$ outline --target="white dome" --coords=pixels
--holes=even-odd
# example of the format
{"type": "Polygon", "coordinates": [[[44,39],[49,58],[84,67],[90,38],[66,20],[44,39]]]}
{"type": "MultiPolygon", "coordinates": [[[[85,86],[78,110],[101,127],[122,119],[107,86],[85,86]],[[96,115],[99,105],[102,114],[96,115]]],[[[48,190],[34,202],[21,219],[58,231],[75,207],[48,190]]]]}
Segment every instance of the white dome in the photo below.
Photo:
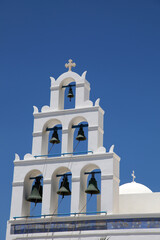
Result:
{"type": "Polygon", "coordinates": [[[142,184],[134,182],[130,182],[132,183],[127,183],[120,186],[119,190],[119,194],[131,194],[146,193],[152,193],[152,192],[149,188],[142,184]]]}

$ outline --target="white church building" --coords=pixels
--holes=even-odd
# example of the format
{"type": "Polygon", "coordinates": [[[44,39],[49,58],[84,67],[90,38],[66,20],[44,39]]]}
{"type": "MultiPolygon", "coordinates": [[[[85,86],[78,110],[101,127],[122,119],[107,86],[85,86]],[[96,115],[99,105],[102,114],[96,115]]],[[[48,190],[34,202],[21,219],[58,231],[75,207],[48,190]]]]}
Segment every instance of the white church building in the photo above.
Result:
{"type": "Polygon", "coordinates": [[[51,76],[50,99],[50,105],[42,107],[40,112],[35,105],[33,114],[34,118],[32,153],[27,153],[22,160],[15,154],[10,217],[7,223],[7,227],[6,240],[47,240],[51,239],[58,240],[108,240],[160,240],[160,193],[153,193],[150,189],[143,185],[135,182],[134,170],[132,174],[133,181],[120,186],[119,166],[120,162],[120,158],[114,151],[114,146],[113,144],[107,152],[103,142],[103,120],[104,112],[100,105],[100,99],[98,98],[95,103],[90,100],[90,85],[86,78],[86,71],[81,76],[71,70],[75,65],[71,59],[65,65],[68,70],[56,79],[51,76]],[[60,213],[58,209],[61,201],[69,200],[69,212],[64,211],[60,213]],[[75,141],[79,144],[87,143],[87,150],[76,152],[75,141]],[[92,197],[96,198],[93,212],[87,210],[87,204],[92,197]],[[36,207],[41,206],[40,214],[32,216],[31,207],[32,203],[36,207]],[[74,102],[74,107],[68,109],[64,108],[67,94],[68,100],[74,102]],[[54,154],[54,148],[61,144],[60,154],[54,154]],[[53,146],[51,155],[49,147],[53,146]],[[98,177],[100,180],[97,186],[98,177]],[[61,132],[61,139],[59,136],[61,132]],[[77,136],[74,135],[78,132],[77,136]]]}

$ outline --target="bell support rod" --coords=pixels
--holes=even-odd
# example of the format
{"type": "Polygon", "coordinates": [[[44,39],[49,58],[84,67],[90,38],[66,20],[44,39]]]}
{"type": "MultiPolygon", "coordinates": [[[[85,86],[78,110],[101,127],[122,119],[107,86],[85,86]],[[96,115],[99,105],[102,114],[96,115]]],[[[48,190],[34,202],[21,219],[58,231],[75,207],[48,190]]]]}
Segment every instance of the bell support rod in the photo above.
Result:
{"type": "Polygon", "coordinates": [[[62,88],[64,88],[76,86],[76,84],[71,84],[67,85],[63,85],[62,88]]]}
{"type": "Polygon", "coordinates": [[[64,173],[66,174],[57,174],[56,177],[67,176],[71,176],[73,174],[69,173],[64,173]]]}
{"type": "MultiPolygon", "coordinates": [[[[47,126],[46,131],[58,130],[62,130],[62,127],[56,127],[56,126],[52,128],[48,128],[47,126]]],[[[80,126],[84,127],[88,127],[88,124],[82,124],[78,125],[72,125],[72,128],[80,128],[80,126]]]]}
{"type": "Polygon", "coordinates": [[[91,172],[86,172],[83,174],[100,174],[102,172],[100,171],[95,171],[91,172]]]}
{"type": "Polygon", "coordinates": [[[23,216],[19,216],[13,217],[14,220],[24,218],[40,218],[42,217],[46,218],[44,217],[57,216],[65,216],[76,215],[74,216],[81,214],[85,214],[83,215],[90,214],[99,214],[104,213],[102,214],[107,214],[107,212],[105,211],[95,211],[91,212],[80,212],[82,213],[76,212],[60,213],[56,214],[58,213],[53,214],[39,215],[23,216]]]}
{"type": "Polygon", "coordinates": [[[40,179],[40,180],[44,177],[42,176],[38,176],[36,177],[31,177],[28,179],[40,179]]]}
{"type": "Polygon", "coordinates": [[[74,125],[72,125],[72,128],[77,128],[84,127],[88,127],[88,123],[86,124],[74,125]]]}
{"type": "Polygon", "coordinates": [[[56,127],[56,126],[52,128],[48,128],[47,126],[46,131],[58,130],[61,130],[63,128],[61,127],[56,127]]]}

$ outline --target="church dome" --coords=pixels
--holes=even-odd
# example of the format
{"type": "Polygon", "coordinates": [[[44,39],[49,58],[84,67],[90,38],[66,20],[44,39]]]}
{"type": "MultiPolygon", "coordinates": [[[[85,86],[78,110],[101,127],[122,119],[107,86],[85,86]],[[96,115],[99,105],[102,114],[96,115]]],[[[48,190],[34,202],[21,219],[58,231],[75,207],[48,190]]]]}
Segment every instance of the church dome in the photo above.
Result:
{"type": "Polygon", "coordinates": [[[124,184],[120,186],[119,190],[119,194],[131,194],[146,193],[152,193],[152,192],[149,188],[142,184],[138,183],[137,184],[134,180],[134,182],[124,184]]]}

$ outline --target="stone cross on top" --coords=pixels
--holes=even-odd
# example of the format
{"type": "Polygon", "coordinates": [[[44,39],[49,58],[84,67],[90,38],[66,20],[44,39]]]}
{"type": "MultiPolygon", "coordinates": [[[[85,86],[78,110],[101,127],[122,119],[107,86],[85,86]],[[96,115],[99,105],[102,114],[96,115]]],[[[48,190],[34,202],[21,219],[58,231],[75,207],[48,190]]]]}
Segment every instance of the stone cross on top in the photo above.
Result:
{"type": "Polygon", "coordinates": [[[76,66],[76,64],[71,62],[74,60],[70,59],[67,61],[70,63],[66,63],[65,66],[67,69],[68,67],[68,71],[71,71],[71,68],[76,66]]]}
{"type": "Polygon", "coordinates": [[[133,171],[131,175],[133,178],[133,182],[135,182],[134,179],[136,178],[134,170],[133,171]]]}

